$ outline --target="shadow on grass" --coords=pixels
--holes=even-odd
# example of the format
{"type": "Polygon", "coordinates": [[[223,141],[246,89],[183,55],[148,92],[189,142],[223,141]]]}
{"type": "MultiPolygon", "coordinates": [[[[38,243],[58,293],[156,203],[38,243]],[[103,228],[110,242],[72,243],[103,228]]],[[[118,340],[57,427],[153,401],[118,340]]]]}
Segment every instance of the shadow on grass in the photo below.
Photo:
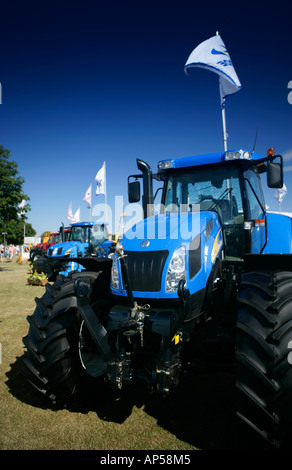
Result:
{"type": "Polygon", "coordinates": [[[9,269],[10,267],[0,265],[0,271],[11,271],[11,269],[9,269]]]}
{"type": "Polygon", "coordinates": [[[13,260],[9,259],[5,259],[5,260],[0,262],[0,271],[10,271],[14,270],[15,266],[16,266],[16,262],[13,260]]]}
{"type": "MultiPolygon", "coordinates": [[[[255,434],[251,434],[251,430],[240,429],[236,420],[234,400],[235,390],[234,375],[230,372],[200,372],[184,376],[176,390],[166,399],[156,394],[149,394],[144,387],[133,385],[121,392],[109,388],[95,395],[90,391],[83,395],[83,401],[76,407],[69,411],[87,414],[90,410],[96,412],[101,420],[123,423],[131,414],[134,406],[139,408],[144,407],[145,412],[156,419],[159,426],[171,433],[181,440],[203,450],[239,450],[243,449],[252,450],[260,450],[265,448],[265,443],[255,434]]],[[[27,380],[26,369],[23,363],[23,358],[19,356],[11,367],[10,371],[6,374],[8,379],[6,383],[10,393],[20,401],[39,408],[54,410],[52,404],[29,384],[27,380]]]]}

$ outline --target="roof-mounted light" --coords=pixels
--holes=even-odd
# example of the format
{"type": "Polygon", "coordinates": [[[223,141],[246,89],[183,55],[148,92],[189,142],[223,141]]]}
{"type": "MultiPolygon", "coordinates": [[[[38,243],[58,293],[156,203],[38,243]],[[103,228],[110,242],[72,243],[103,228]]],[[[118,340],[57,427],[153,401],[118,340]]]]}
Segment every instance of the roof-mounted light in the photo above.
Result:
{"type": "Polygon", "coordinates": [[[248,151],[239,150],[235,151],[227,151],[225,154],[225,160],[232,160],[245,159],[250,160],[251,158],[251,153],[248,151]]]}
{"type": "Polygon", "coordinates": [[[227,160],[232,160],[234,158],[233,153],[233,152],[228,151],[227,153],[226,151],[225,158],[227,160]]]}
{"type": "Polygon", "coordinates": [[[158,169],[161,170],[166,169],[173,168],[173,160],[167,160],[163,161],[160,161],[158,164],[158,169]]]}
{"type": "Polygon", "coordinates": [[[248,151],[244,151],[243,154],[243,158],[246,159],[251,159],[251,153],[248,151]]]}

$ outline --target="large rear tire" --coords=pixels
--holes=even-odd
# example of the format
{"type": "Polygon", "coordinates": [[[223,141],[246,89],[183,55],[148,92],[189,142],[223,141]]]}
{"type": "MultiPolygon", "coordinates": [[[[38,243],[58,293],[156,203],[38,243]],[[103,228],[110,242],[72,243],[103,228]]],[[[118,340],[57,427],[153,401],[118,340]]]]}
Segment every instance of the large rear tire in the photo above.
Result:
{"type": "Polygon", "coordinates": [[[65,406],[74,403],[80,395],[80,391],[84,388],[84,375],[88,382],[90,388],[90,379],[96,386],[96,379],[102,380],[102,377],[92,377],[86,373],[80,359],[80,349],[79,345],[81,332],[84,338],[84,326],[78,310],[77,299],[74,287],[74,281],[79,277],[90,286],[90,294],[89,303],[93,305],[98,302],[98,298],[105,287],[103,286],[102,273],[84,271],[80,273],[72,273],[67,277],[60,276],[53,285],[48,285],[46,292],[41,299],[36,298],[36,307],[34,313],[27,318],[30,324],[28,334],[22,339],[27,349],[24,361],[29,373],[28,380],[36,389],[58,406],[65,406]]]}
{"type": "Polygon", "coordinates": [[[236,376],[237,398],[237,414],[241,419],[274,446],[281,448],[286,448],[292,427],[292,361],[289,352],[292,348],[292,273],[285,271],[266,272],[256,271],[244,274],[239,289],[239,303],[237,327],[236,355],[237,367],[236,376]]]}

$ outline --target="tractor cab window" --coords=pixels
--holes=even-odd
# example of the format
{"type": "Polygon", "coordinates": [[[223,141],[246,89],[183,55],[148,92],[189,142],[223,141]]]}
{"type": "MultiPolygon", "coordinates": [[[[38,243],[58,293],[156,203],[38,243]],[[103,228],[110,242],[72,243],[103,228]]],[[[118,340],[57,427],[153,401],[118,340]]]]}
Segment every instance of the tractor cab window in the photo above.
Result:
{"type": "Polygon", "coordinates": [[[55,239],[56,243],[61,243],[62,241],[62,237],[61,233],[55,236],[57,237],[55,239]]]}
{"type": "Polygon", "coordinates": [[[166,212],[192,211],[192,205],[200,205],[200,211],[216,211],[222,224],[237,224],[243,222],[243,210],[238,172],[236,168],[214,168],[212,169],[201,169],[184,173],[176,173],[170,174],[166,183],[165,204],[166,212]]]}
{"type": "Polygon", "coordinates": [[[265,225],[265,206],[264,199],[261,187],[259,175],[251,169],[244,173],[246,195],[247,199],[247,220],[254,222],[250,231],[250,253],[260,253],[266,240],[265,225]]]}
{"type": "Polygon", "coordinates": [[[70,233],[70,241],[79,241],[83,243],[86,243],[88,240],[87,231],[87,227],[72,227],[72,229],[70,233]]]}
{"type": "Polygon", "coordinates": [[[262,219],[264,215],[263,212],[264,200],[258,175],[252,170],[247,170],[244,175],[246,182],[246,187],[248,206],[248,219],[253,220],[258,219],[262,219]]]}
{"type": "Polygon", "coordinates": [[[108,238],[107,230],[105,226],[106,225],[101,224],[101,225],[96,224],[92,226],[91,229],[90,235],[91,243],[95,245],[102,243],[108,238]]]}
{"type": "Polygon", "coordinates": [[[215,167],[188,169],[184,172],[170,172],[166,182],[164,203],[166,212],[193,211],[193,205],[197,205],[194,210],[207,211],[213,211],[217,213],[223,230],[225,245],[225,255],[239,258],[245,251],[245,244],[243,226],[244,216],[239,175],[238,169],[235,167],[215,167]]]}

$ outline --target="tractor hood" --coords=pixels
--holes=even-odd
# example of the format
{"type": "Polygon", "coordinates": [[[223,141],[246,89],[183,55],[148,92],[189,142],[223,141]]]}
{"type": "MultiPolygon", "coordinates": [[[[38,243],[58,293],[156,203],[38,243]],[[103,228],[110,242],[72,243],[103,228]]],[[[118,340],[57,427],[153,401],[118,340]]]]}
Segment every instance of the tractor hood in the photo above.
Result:
{"type": "Polygon", "coordinates": [[[134,251],[138,250],[149,251],[165,249],[171,251],[183,243],[186,243],[191,241],[193,237],[200,233],[201,229],[200,225],[201,213],[197,212],[189,213],[184,212],[180,213],[173,213],[161,214],[150,217],[143,220],[126,232],[122,242],[125,250],[129,250],[134,251]]]}
{"type": "Polygon", "coordinates": [[[48,256],[76,256],[77,254],[76,250],[80,252],[84,250],[83,246],[85,245],[84,244],[78,241],[67,241],[69,242],[65,242],[58,244],[57,244],[49,248],[48,252],[48,256]]]}
{"type": "MultiPolygon", "coordinates": [[[[125,251],[129,277],[133,291],[134,297],[146,298],[173,299],[178,297],[175,281],[179,278],[179,271],[186,282],[186,287],[193,293],[204,288],[216,258],[220,254],[223,244],[222,229],[216,212],[196,212],[188,213],[172,213],[156,215],[140,222],[127,231],[121,241],[125,251]]],[[[114,294],[125,296],[119,264],[117,260],[113,262],[113,271],[115,275],[115,281],[112,285],[114,294]],[[119,282],[116,280],[119,273],[119,282]]]]}

